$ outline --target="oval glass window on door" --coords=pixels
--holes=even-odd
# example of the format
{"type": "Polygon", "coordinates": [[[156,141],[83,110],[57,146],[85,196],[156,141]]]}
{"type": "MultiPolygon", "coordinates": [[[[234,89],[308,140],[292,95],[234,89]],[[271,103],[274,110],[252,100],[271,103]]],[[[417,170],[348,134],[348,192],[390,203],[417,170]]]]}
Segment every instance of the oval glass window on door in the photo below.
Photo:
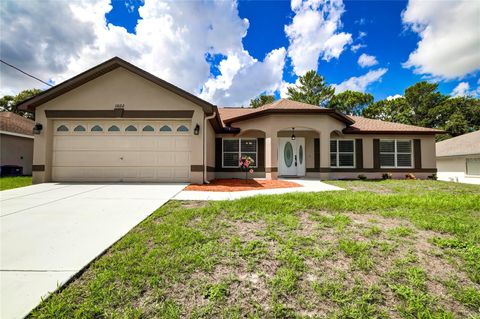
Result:
{"type": "Polygon", "coordinates": [[[291,166],[293,162],[293,148],[291,143],[289,142],[288,141],[285,145],[284,150],[284,160],[287,167],[291,167],[291,166]]]}
{"type": "Polygon", "coordinates": [[[303,147],[301,144],[299,147],[299,162],[301,166],[303,163],[303,147]]]}

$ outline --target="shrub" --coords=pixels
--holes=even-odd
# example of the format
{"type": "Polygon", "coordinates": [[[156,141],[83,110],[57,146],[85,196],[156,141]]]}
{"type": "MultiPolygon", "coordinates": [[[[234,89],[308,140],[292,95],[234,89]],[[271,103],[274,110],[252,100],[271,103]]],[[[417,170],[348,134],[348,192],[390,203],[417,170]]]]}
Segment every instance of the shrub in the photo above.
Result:
{"type": "Polygon", "coordinates": [[[429,178],[427,179],[433,180],[437,180],[438,178],[436,173],[434,173],[426,178],[429,178]]]}
{"type": "Polygon", "coordinates": [[[407,174],[405,176],[406,179],[411,180],[415,180],[417,179],[415,175],[411,173],[407,174]]]}
{"type": "Polygon", "coordinates": [[[382,179],[385,180],[392,179],[392,175],[393,177],[392,173],[386,173],[382,174],[382,179]]]}
{"type": "Polygon", "coordinates": [[[361,180],[367,180],[367,176],[363,174],[360,174],[359,176],[358,174],[358,178],[361,180]]]}

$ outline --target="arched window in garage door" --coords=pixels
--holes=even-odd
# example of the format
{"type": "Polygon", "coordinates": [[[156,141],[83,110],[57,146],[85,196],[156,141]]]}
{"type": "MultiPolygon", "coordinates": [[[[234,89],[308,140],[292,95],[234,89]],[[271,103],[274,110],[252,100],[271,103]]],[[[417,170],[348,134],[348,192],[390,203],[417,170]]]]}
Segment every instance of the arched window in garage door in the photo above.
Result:
{"type": "Polygon", "coordinates": [[[57,129],[57,132],[67,132],[69,131],[68,127],[64,125],[60,125],[57,129]]]}
{"type": "Polygon", "coordinates": [[[91,129],[92,132],[103,132],[103,128],[102,127],[98,125],[94,125],[91,129]]]}
{"type": "Polygon", "coordinates": [[[127,132],[136,132],[137,130],[137,128],[135,126],[131,125],[130,125],[126,127],[125,130],[127,132]]]}
{"type": "Polygon", "coordinates": [[[187,132],[189,131],[188,127],[184,126],[186,125],[182,125],[178,127],[177,130],[179,132],[187,132]]]}
{"type": "Polygon", "coordinates": [[[109,127],[108,130],[110,132],[116,132],[120,131],[119,127],[115,125],[113,125],[109,127]]]}
{"type": "Polygon", "coordinates": [[[162,132],[171,132],[172,130],[170,126],[166,125],[165,125],[161,127],[160,130],[162,132]]]}
{"type": "Polygon", "coordinates": [[[147,132],[154,132],[154,128],[152,126],[148,125],[144,126],[146,127],[143,127],[142,131],[147,132]]]}
{"type": "Polygon", "coordinates": [[[77,125],[74,129],[75,132],[84,132],[86,131],[85,127],[81,125],[77,125]]]}

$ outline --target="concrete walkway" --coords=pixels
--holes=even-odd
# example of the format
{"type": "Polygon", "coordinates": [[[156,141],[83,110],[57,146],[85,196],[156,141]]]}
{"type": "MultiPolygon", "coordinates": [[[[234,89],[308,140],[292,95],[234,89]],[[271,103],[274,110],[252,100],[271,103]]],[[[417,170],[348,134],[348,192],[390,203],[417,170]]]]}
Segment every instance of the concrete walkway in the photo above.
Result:
{"type": "Polygon", "coordinates": [[[172,199],[179,200],[233,200],[246,197],[261,195],[282,194],[296,192],[313,192],[334,191],[343,190],[342,188],[327,184],[317,180],[295,179],[288,179],[288,180],[302,185],[302,187],[273,189],[255,190],[232,192],[219,192],[197,191],[191,191],[183,190],[172,199]]]}
{"type": "Polygon", "coordinates": [[[153,212],[182,190],[187,184],[69,184],[47,183],[0,192],[0,319],[23,318],[46,296],[68,280],[95,258],[153,212]]]}

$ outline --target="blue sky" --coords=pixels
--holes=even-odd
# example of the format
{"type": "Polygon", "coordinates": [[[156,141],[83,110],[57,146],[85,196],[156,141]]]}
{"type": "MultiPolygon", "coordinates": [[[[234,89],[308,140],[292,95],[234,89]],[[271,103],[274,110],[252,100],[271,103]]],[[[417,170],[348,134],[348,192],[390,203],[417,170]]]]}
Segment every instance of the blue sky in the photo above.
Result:
{"type": "MultiPolygon", "coordinates": [[[[373,94],[377,100],[402,94],[407,87],[421,80],[438,81],[441,92],[454,95],[479,95],[480,45],[480,4],[476,1],[343,1],[339,0],[245,1],[232,2],[188,1],[162,3],[158,1],[117,1],[101,0],[84,3],[47,1],[33,1],[2,3],[2,10],[25,18],[2,22],[7,34],[17,39],[32,40],[19,42],[14,46],[16,40],[2,39],[2,57],[47,80],[57,83],[115,55],[122,57],[156,75],[219,105],[241,105],[262,92],[273,93],[279,97],[308,69],[315,68],[338,92],[348,89],[363,91],[373,94]],[[24,35],[18,34],[25,26],[18,21],[35,20],[38,10],[59,12],[51,15],[44,28],[24,35]],[[24,42],[46,49],[42,55],[22,52],[30,48],[24,42]],[[70,26],[53,32],[49,24],[70,26]],[[61,19],[70,19],[63,25],[61,19]],[[30,64],[25,62],[31,54],[30,64]]],[[[12,75],[12,90],[19,90],[26,81],[17,81],[18,75],[12,75]]]]}

